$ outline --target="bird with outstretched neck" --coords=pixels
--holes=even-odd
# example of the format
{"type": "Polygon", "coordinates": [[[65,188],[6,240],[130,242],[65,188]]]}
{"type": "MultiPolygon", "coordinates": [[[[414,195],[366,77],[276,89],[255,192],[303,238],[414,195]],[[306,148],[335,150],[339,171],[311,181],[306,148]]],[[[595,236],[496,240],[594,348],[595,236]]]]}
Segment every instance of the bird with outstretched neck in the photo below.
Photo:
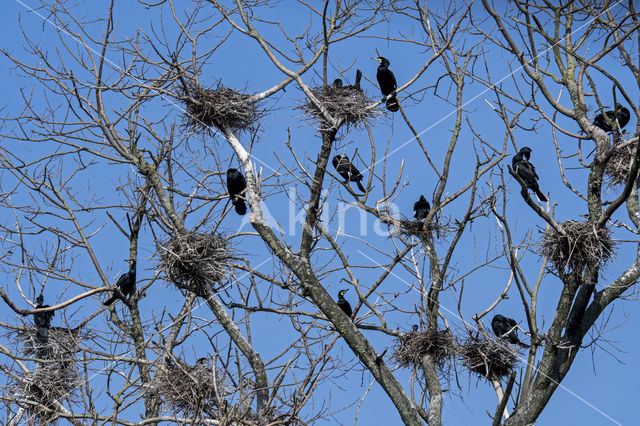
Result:
{"type": "Polygon", "coordinates": [[[389,68],[390,60],[380,56],[373,59],[379,62],[376,76],[382,94],[386,103],[386,106],[389,111],[394,112],[399,111],[399,104],[395,92],[397,88],[397,84],[395,76],[389,68]],[[394,95],[390,97],[389,95],[394,95]]]}
{"type": "Polygon", "coordinates": [[[606,111],[597,115],[594,120],[593,124],[606,132],[611,132],[618,129],[618,124],[620,129],[624,128],[630,121],[630,111],[620,104],[615,104],[615,110],[606,111]],[[617,119],[617,125],[615,124],[617,119]]]}
{"type": "Polygon", "coordinates": [[[237,214],[241,215],[245,215],[247,211],[247,208],[242,195],[246,189],[247,186],[245,178],[236,168],[229,168],[227,172],[227,187],[229,196],[237,214]]]}
{"type": "Polygon", "coordinates": [[[539,178],[533,165],[529,160],[531,155],[531,148],[527,147],[523,147],[512,159],[512,167],[514,171],[524,182],[527,187],[535,192],[536,195],[541,202],[548,202],[547,197],[541,191],[537,182],[539,178]]]}
{"type": "Polygon", "coordinates": [[[349,290],[347,289],[343,289],[345,290],[340,290],[338,294],[337,304],[340,309],[350,318],[351,318],[352,314],[352,310],[351,306],[348,301],[344,298],[344,294],[349,290]]]}
{"type": "Polygon", "coordinates": [[[512,344],[516,344],[522,347],[527,348],[530,346],[521,342],[518,337],[517,332],[517,323],[514,319],[503,316],[503,315],[498,314],[493,317],[491,324],[492,328],[495,335],[499,338],[508,340],[512,344]]]}
{"type": "Polygon", "coordinates": [[[419,200],[414,203],[414,218],[419,221],[424,220],[427,216],[430,209],[430,205],[423,195],[421,195],[419,200]]]}
{"type": "Polygon", "coordinates": [[[117,281],[116,288],[111,297],[107,301],[103,302],[103,305],[108,306],[118,299],[122,300],[126,297],[130,297],[134,293],[136,286],[136,260],[130,261],[130,266],[129,271],[121,275],[117,281]]]}
{"type": "Polygon", "coordinates": [[[357,185],[359,190],[364,193],[365,189],[361,183],[363,177],[359,170],[352,164],[347,156],[342,154],[338,154],[332,159],[332,163],[337,172],[345,179],[345,183],[351,182],[355,182],[357,185]]]}

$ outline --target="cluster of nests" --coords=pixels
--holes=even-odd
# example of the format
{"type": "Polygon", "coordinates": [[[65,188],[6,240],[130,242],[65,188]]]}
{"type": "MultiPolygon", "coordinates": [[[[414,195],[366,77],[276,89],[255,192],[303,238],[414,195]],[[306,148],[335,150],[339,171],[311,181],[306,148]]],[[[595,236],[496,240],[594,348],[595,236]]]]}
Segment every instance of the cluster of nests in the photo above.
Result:
{"type": "Polygon", "coordinates": [[[224,382],[222,373],[217,370],[209,359],[200,359],[193,366],[181,361],[168,361],[165,370],[159,370],[154,377],[154,381],[150,389],[150,393],[158,397],[174,411],[189,417],[204,415],[211,418],[219,418],[225,404],[224,399],[229,392],[224,382]]]}
{"type": "MultiPolygon", "coordinates": [[[[337,85],[316,87],[311,89],[313,94],[323,107],[333,118],[342,122],[348,125],[352,124],[356,125],[364,123],[377,116],[382,114],[380,109],[374,107],[375,102],[368,98],[362,89],[355,85],[345,86],[338,86],[337,85]]],[[[324,125],[325,123],[322,112],[317,105],[307,98],[305,102],[301,107],[304,112],[324,125]]]]}
{"type": "Polygon", "coordinates": [[[629,173],[632,166],[638,145],[637,142],[620,147],[614,147],[614,150],[609,159],[605,167],[605,175],[608,179],[610,185],[613,186],[622,184],[622,185],[626,184],[629,173]]]}
{"type": "Polygon", "coordinates": [[[592,222],[570,220],[559,224],[567,235],[563,235],[552,228],[545,231],[542,238],[538,244],[538,251],[541,256],[547,257],[557,272],[579,271],[587,265],[596,266],[602,266],[613,257],[614,242],[611,238],[611,231],[605,227],[597,228],[592,222]]]}
{"type": "Polygon", "coordinates": [[[232,275],[232,247],[228,240],[219,234],[213,233],[204,234],[193,232],[175,236],[162,244],[158,248],[160,260],[159,268],[165,272],[167,279],[179,288],[190,291],[201,297],[206,297],[225,285],[232,275]]]}
{"type": "Polygon", "coordinates": [[[38,362],[34,370],[20,375],[15,375],[10,390],[19,397],[16,400],[28,415],[31,423],[49,424],[54,414],[59,411],[61,401],[73,402],[77,391],[81,385],[82,381],[75,366],[74,357],[79,350],[80,341],[84,338],[86,333],[77,328],[73,329],[58,327],[50,327],[44,336],[35,328],[26,328],[19,330],[16,336],[17,341],[22,345],[22,352],[28,356],[32,356],[47,361],[38,362]]]}
{"type": "Polygon", "coordinates": [[[184,87],[180,99],[185,103],[186,113],[184,117],[184,127],[190,131],[199,132],[206,131],[213,127],[220,129],[225,128],[237,131],[250,129],[257,120],[263,115],[263,111],[257,108],[256,102],[251,95],[238,92],[219,84],[215,89],[206,89],[194,84],[184,87]]]}
{"type": "Polygon", "coordinates": [[[408,332],[399,337],[394,356],[395,360],[403,367],[422,366],[422,359],[424,355],[432,355],[437,367],[443,371],[447,361],[459,358],[469,371],[490,380],[502,378],[510,374],[516,366],[519,355],[517,346],[509,343],[505,340],[500,338],[486,340],[473,336],[461,343],[457,343],[449,330],[433,330],[408,332]]]}

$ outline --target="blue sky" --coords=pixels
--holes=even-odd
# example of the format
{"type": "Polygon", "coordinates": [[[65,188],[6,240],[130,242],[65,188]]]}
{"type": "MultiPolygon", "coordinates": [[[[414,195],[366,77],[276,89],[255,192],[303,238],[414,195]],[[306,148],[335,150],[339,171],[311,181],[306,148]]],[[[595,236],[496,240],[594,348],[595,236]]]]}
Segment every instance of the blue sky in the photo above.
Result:
{"type": "MultiPolygon", "coordinates": [[[[637,417],[633,405],[638,395],[639,370],[634,362],[640,350],[633,336],[638,322],[638,304],[634,297],[613,304],[605,338],[621,351],[608,347],[583,350],[540,418],[539,424],[556,424],[567,421],[588,425],[632,424],[637,417]]],[[[263,175],[282,168],[278,161],[294,164],[284,144],[289,137],[297,155],[306,160],[315,158],[320,142],[315,129],[299,108],[303,94],[292,84],[263,103],[268,112],[260,122],[259,139],[252,152],[257,165],[263,167],[263,175]]],[[[342,77],[352,83],[356,68],[362,69],[366,80],[375,81],[376,49],[388,59],[400,85],[412,77],[431,53],[410,44],[383,40],[382,36],[410,30],[406,20],[395,17],[362,36],[344,41],[330,49],[331,66],[329,79],[355,61],[354,67],[342,77]]],[[[331,410],[338,410],[329,421],[344,424],[399,424],[397,413],[377,384],[367,393],[371,378],[351,356],[349,349],[340,340],[330,356],[349,361],[354,368],[344,376],[340,374],[318,390],[318,404],[324,399],[331,410]],[[366,394],[359,412],[356,403],[366,394]]],[[[388,114],[374,122],[373,131],[377,160],[381,160],[388,140],[391,153],[385,160],[387,179],[394,180],[404,160],[402,181],[406,186],[394,203],[404,216],[410,216],[413,203],[422,193],[430,200],[437,179],[399,114],[388,114]]],[[[219,80],[230,87],[255,93],[264,90],[283,78],[252,39],[235,33],[209,59],[200,76],[203,85],[213,85],[219,80]]],[[[452,106],[438,96],[451,96],[443,82],[435,95],[433,87],[443,69],[437,62],[409,90],[430,87],[418,103],[400,96],[408,116],[440,166],[453,128],[452,106]]],[[[531,146],[542,189],[551,194],[557,220],[580,219],[587,206],[561,183],[550,127],[542,124],[536,131],[515,130],[518,146],[531,146]]],[[[459,368],[457,378],[452,378],[442,420],[449,425],[485,424],[497,401],[491,385],[459,368]]],[[[18,16],[30,36],[53,54],[60,45],[52,26],[27,10],[37,2],[8,0],[1,18],[3,48],[29,61],[18,25],[18,16]]],[[[93,194],[101,205],[122,204],[124,195],[117,188],[134,175],[129,167],[98,160],[96,165],[73,178],[73,188],[89,200],[93,194]]],[[[494,217],[480,218],[467,229],[456,252],[450,278],[455,280],[469,272],[500,244],[494,217]]],[[[353,209],[346,213],[345,233],[365,239],[370,245],[348,237],[339,238],[354,263],[371,266],[385,261],[384,252],[393,248],[386,235],[375,235],[373,218],[368,216],[363,227],[360,214],[353,209]]],[[[465,320],[484,309],[500,294],[510,275],[504,259],[466,275],[463,306],[465,320]]],[[[489,104],[495,104],[495,96],[482,85],[469,81],[464,93],[465,117],[482,138],[501,148],[505,127],[489,104]]],[[[82,222],[97,233],[95,249],[101,263],[112,280],[124,271],[128,245],[103,212],[81,215],[82,222]]],[[[193,135],[184,138],[185,150],[203,154],[193,155],[195,171],[224,169],[237,162],[222,138],[193,135]],[[214,165],[212,151],[220,160],[214,165]]],[[[292,335],[289,321],[264,314],[253,314],[251,325],[254,346],[269,360],[292,335]]],[[[535,241],[545,223],[522,201],[517,184],[507,175],[508,200],[507,209],[516,241],[530,233],[535,241]]],[[[116,4],[116,34],[133,37],[140,26],[148,35],[161,19],[157,9],[147,10],[140,6],[116,4]]],[[[454,169],[446,193],[453,193],[470,178],[475,159],[472,148],[480,145],[465,123],[454,156],[454,169]]],[[[32,90],[34,81],[20,77],[3,55],[0,85],[7,101],[2,115],[16,114],[21,110],[20,89],[32,90]]],[[[169,284],[157,280],[139,305],[147,319],[163,310],[176,313],[180,296],[169,284]]],[[[352,155],[356,148],[362,157],[355,163],[364,171],[371,155],[366,129],[351,129],[335,145],[335,151],[352,155]]],[[[277,270],[258,237],[244,236],[233,243],[264,274],[277,270]]],[[[538,324],[550,324],[561,283],[549,273],[543,280],[539,303],[538,324]]],[[[310,15],[299,8],[279,5],[260,18],[280,20],[289,32],[302,31],[310,15]]],[[[506,90],[513,88],[508,57],[493,45],[485,49],[494,82],[501,80],[506,90]]],[[[606,284],[627,268],[633,258],[636,243],[620,243],[616,258],[606,267],[600,284],[606,284]]],[[[147,281],[155,274],[155,243],[148,231],[142,235],[138,279],[147,281]]],[[[149,117],[168,123],[180,121],[181,109],[172,99],[162,97],[145,110],[149,117]]],[[[442,311],[456,334],[464,329],[457,306],[460,284],[455,290],[441,294],[442,311]]],[[[271,215],[288,231],[292,211],[285,194],[275,194],[264,202],[271,215]]],[[[96,271],[87,264],[85,254],[74,252],[73,277],[99,287],[96,271]]],[[[4,142],[3,146],[28,160],[56,147],[52,145],[4,142]]],[[[349,194],[329,178],[326,211],[345,209],[349,194]]],[[[382,288],[386,294],[408,289],[416,280],[400,269],[386,280],[382,288]]],[[[76,323],[100,309],[99,300],[96,296],[65,310],[76,323]]],[[[523,321],[522,305],[514,286],[508,300],[502,302],[496,311],[523,321]]],[[[79,288],[64,289],[61,283],[45,287],[46,301],[61,301],[83,291],[79,288]]],[[[415,316],[392,311],[387,318],[390,328],[408,329],[416,320],[415,316]]],[[[345,271],[336,270],[322,278],[331,295],[344,286],[345,271]]],[[[199,334],[190,348],[183,348],[185,356],[196,358],[213,350],[199,334]]],[[[540,268],[540,257],[528,252],[522,265],[529,280],[534,280],[540,268]]],[[[392,339],[379,333],[365,332],[379,351],[394,344],[392,339]]],[[[468,195],[446,207],[443,216],[458,217],[468,202],[468,195]]],[[[227,214],[220,228],[230,234],[243,224],[238,216],[227,214]]],[[[578,169],[567,172],[574,185],[584,192],[587,173],[578,169]]],[[[359,268],[357,277],[364,286],[378,277],[380,270],[359,268]]],[[[18,298],[10,268],[2,270],[5,291],[18,298]]],[[[104,1],[80,6],[90,16],[104,16],[104,1]]],[[[302,78],[313,87],[321,84],[319,64],[302,78]]],[[[401,298],[402,305],[410,308],[421,300],[417,292],[408,290],[401,298]]],[[[577,141],[559,134],[559,145],[567,152],[576,152],[577,141]]],[[[217,176],[207,180],[212,195],[223,193],[222,179],[217,176]]],[[[29,239],[31,250],[53,243],[50,236],[29,239]]],[[[610,84],[598,79],[604,101],[611,104],[610,84]]],[[[376,179],[369,204],[382,197],[382,183],[376,179]]],[[[104,312],[88,325],[95,329],[103,328],[108,315],[104,312]]],[[[362,86],[368,95],[378,100],[378,89],[366,81],[362,86]]],[[[14,313],[4,308],[1,322],[17,323],[14,313]]],[[[3,226],[15,222],[11,211],[3,208],[3,226]]],[[[217,29],[204,40],[212,44],[225,34],[217,29]]],[[[617,230],[616,238],[637,241],[631,233],[617,230]]],[[[29,203],[29,195],[18,192],[12,202],[29,203]]],[[[138,419],[137,405],[123,416],[131,420],[138,419]]],[[[406,386],[411,372],[402,370],[397,376],[406,386]]],[[[197,311],[202,318],[212,319],[205,305],[197,311]]],[[[121,107],[118,97],[107,98],[114,110],[121,107]]],[[[298,243],[300,226],[286,239],[298,243]]],[[[560,121],[576,133],[579,127],[560,117],[560,121]]],[[[70,170],[76,165],[66,158],[61,170],[70,170]]],[[[283,40],[274,31],[264,30],[277,43],[283,40]]],[[[109,51],[108,58],[119,65],[119,56],[109,51]]],[[[629,78],[630,91],[637,99],[638,91],[629,78]]],[[[232,287],[225,296],[232,301],[237,295],[232,287]]],[[[296,189],[303,198],[309,193],[299,184],[296,189]]],[[[111,211],[121,221],[125,213],[120,209],[111,211]]],[[[200,217],[198,212],[186,221],[194,225],[200,217]]],[[[533,115],[523,117],[525,125],[533,125],[533,115]]],[[[86,28],[102,35],[100,24],[86,28]]],[[[287,294],[274,290],[273,298],[285,298],[287,294]]],[[[447,238],[437,245],[441,252],[446,249],[447,238]]],[[[192,2],[178,2],[178,7],[189,7],[192,2]]],[[[521,82],[521,72],[516,71],[512,77],[521,82]]],[[[184,178],[182,189],[188,190],[189,180],[184,178]]],[[[118,73],[108,69],[107,79],[118,73]]],[[[381,177],[382,163],[374,171],[381,177]]],[[[328,259],[318,255],[318,265],[328,259]]],[[[33,93],[41,100],[40,87],[33,93]]],[[[615,219],[625,220],[622,210],[615,219]]],[[[566,162],[576,167],[575,157],[566,162]]],[[[347,294],[354,303],[354,291],[347,294]]],[[[334,222],[328,228],[337,232],[334,222]]],[[[626,79],[622,70],[617,78],[626,79]]],[[[240,140],[247,145],[247,134],[240,140]]]]}

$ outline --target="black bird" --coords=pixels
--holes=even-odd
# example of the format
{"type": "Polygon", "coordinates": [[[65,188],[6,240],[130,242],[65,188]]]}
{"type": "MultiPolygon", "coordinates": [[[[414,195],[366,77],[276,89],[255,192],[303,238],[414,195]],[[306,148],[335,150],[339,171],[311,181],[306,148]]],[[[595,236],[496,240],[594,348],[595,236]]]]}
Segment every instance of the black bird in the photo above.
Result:
{"type": "Polygon", "coordinates": [[[355,182],[361,192],[365,192],[365,189],[361,183],[363,177],[358,169],[351,163],[346,155],[340,154],[332,158],[332,163],[336,170],[345,180],[345,182],[355,182]]]}
{"type": "Polygon", "coordinates": [[[419,221],[425,219],[430,209],[430,205],[423,195],[421,195],[419,200],[414,203],[414,218],[419,221]]]}
{"type": "Polygon", "coordinates": [[[372,58],[380,63],[377,69],[376,77],[382,94],[386,100],[386,106],[389,111],[394,112],[399,110],[399,105],[395,92],[397,88],[397,84],[395,76],[391,70],[389,70],[390,61],[383,57],[372,58]],[[386,99],[390,94],[394,94],[388,99],[386,99]]]}
{"type": "Polygon", "coordinates": [[[604,114],[601,113],[596,116],[593,122],[593,124],[606,132],[611,132],[618,127],[612,127],[611,123],[615,125],[616,118],[620,129],[624,128],[630,120],[630,114],[629,110],[620,104],[616,104],[615,110],[611,111],[605,111],[604,114]]]}
{"type": "Polygon", "coordinates": [[[343,85],[342,79],[338,78],[336,79],[335,79],[332,85],[335,88],[341,88],[343,85]]]}
{"type": "Polygon", "coordinates": [[[535,192],[539,200],[543,202],[547,202],[547,199],[540,189],[537,181],[539,177],[536,172],[534,166],[529,161],[532,149],[528,147],[523,147],[512,159],[512,167],[514,171],[523,180],[527,187],[535,192]]]}
{"type": "Polygon", "coordinates": [[[420,327],[416,324],[415,323],[412,327],[412,332],[416,333],[417,331],[418,333],[419,328],[420,327]]]}
{"type": "Polygon", "coordinates": [[[232,203],[235,207],[235,211],[240,215],[245,215],[247,211],[247,207],[241,194],[244,192],[247,186],[245,178],[239,171],[234,168],[230,168],[227,172],[227,189],[232,203]]]}
{"type": "MultiPolygon", "coordinates": [[[[48,341],[48,333],[50,326],[52,317],[55,315],[55,311],[49,311],[43,312],[34,313],[33,316],[34,323],[37,328],[36,335],[36,339],[40,347],[44,347],[48,341]]],[[[47,308],[51,305],[43,305],[43,296],[39,295],[36,299],[37,304],[36,309],[47,308]]],[[[39,352],[39,356],[43,358],[43,354],[39,352]]]]}
{"type": "Polygon", "coordinates": [[[517,323],[514,319],[508,318],[502,315],[498,314],[493,317],[491,324],[492,328],[495,335],[499,338],[506,338],[510,343],[519,345],[526,348],[530,346],[520,341],[517,335],[517,323]]]}
{"type": "Polygon", "coordinates": [[[362,71],[358,69],[357,68],[355,82],[352,87],[353,87],[356,89],[360,90],[361,88],[360,84],[362,76],[362,71]]]}
{"type": "Polygon", "coordinates": [[[349,289],[339,290],[337,304],[340,309],[350,318],[351,318],[352,314],[352,309],[348,301],[344,298],[344,295],[348,290],[349,289]]]}
{"type": "Polygon", "coordinates": [[[136,261],[130,261],[130,268],[128,272],[121,275],[118,280],[116,284],[116,288],[113,293],[113,294],[107,301],[103,302],[103,305],[107,306],[111,305],[114,301],[119,299],[123,301],[123,297],[128,296],[134,293],[136,284],[136,261]]]}

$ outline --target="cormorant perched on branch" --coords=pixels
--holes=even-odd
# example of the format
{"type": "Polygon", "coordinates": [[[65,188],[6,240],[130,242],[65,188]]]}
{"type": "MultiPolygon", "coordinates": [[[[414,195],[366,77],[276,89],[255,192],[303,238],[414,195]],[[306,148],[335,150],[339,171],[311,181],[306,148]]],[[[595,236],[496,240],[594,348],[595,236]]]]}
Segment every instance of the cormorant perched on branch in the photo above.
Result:
{"type": "Polygon", "coordinates": [[[398,101],[395,95],[395,92],[397,88],[397,84],[395,76],[391,70],[389,70],[390,61],[383,57],[372,58],[380,63],[378,67],[376,77],[382,94],[386,102],[386,106],[389,111],[394,112],[399,110],[399,106],[398,101]],[[385,99],[392,94],[394,94],[389,99],[385,99]]]}
{"type": "Polygon", "coordinates": [[[419,200],[414,203],[414,218],[419,221],[425,219],[430,209],[430,205],[423,195],[421,195],[419,200]]]}
{"type": "MultiPolygon", "coordinates": [[[[55,311],[50,311],[46,312],[42,312],[34,313],[33,316],[34,323],[37,328],[36,336],[37,340],[40,345],[46,345],[48,341],[48,331],[50,327],[52,317],[55,315],[55,311]]],[[[36,299],[37,305],[35,309],[47,308],[51,305],[43,305],[43,296],[39,295],[36,299]]]]}
{"type": "Polygon", "coordinates": [[[491,324],[492,328],[495,335],[499,338],[503,338],[507,339],[510,343],[519,345],[522,347],[527,348],[530,346],[520,341],[517,335],[517,323],[514,319],[508,318],[502,315],[498,314],[493,317],[491,324]]]}
{"type": "Polygon", "coordinates": [[[344,298],[344,295],[348,290],[349,289],[339,290],[337,304],[340,309],[350,318],[351,318],[352,314],[352,309],[348,301],[344,298]]]}
{"type": "Polygon", "coordinates": [[[527,187],[535,192],[539,200],[543,202],[547,202],[547,199],[540,189],[537,181],[539,177],[536,172],[534,166],[529,161],[532,149],[528,147],[523,147],[512,159],[512,167],[514,171],[523,180],[527,187]]]}
{"type": "Polygon", "coordinates": [[[116,284],[116,288],[113,293],[113,294],[107,301],[103,302],[103,305],[107,306],[111,305],[114,301],[119,299],[123,301],[123,297],[127,297],[131,295],[135,291],[136,281],[136,261],[132,260],[130,263],[130,268],[128,272],[121,275],[118,280],[116,284]]]}
{"type": "Polygon", "coordinates": [[[247,187],[245,178],[239,171],[234,168],[230,168],[227,172],[227,189],[232,203],[235,207],[235,211],[240,215],[245,215],[247,211],[247,208],[242,195],[246,188],[247,187]]]}
{"type": "Polygon", "coordinates": [[[360,191],[364,193],[365,189],[361,183],[363,177],[359,171],[350,161],[346,155],[340,154],[332,158],[332,163],[336,170],[345,180],[345,182],[355,182],[357,185],[360,191]]]}
{"type": "Polygon", "coordinates": [[[612,127],[611,123],[615,126],[616,118],[620,129],[624,128],[630,120],[630,111],[625,107],[620,104],[616,104],[615,110],[611,111],[605,111],[604,114],[601,113],[596,116],[593,122],[593,124],[606,132],[610,132],[617,128],[617,127],[612,127]]]}

